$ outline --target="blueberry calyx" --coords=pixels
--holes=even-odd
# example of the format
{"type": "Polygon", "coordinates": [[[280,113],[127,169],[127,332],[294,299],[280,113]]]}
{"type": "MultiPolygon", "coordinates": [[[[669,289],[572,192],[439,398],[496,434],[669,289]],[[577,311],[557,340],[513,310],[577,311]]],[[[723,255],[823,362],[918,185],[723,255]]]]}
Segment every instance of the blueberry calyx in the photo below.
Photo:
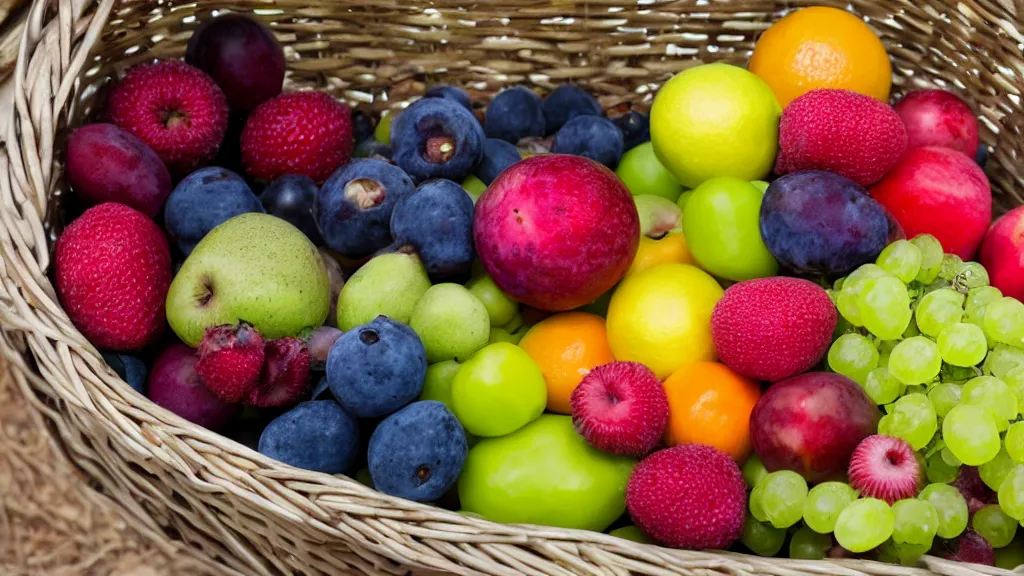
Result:
{"type": "Polygon", "coordinates": [[[456,142],[454,138],[445,135],[433,136],[426,139],[424,146],[424,158],[428,161],[434,163],[443,163],[449,161],[456,153],[456,142]]]}
{"type": "Polygon", "coordinates": [[[386,198],[386,192],[383,186],[380,182],[374,180],[363,178],[357,178],[346,184],[344,192],[346,198],[362,209],[367,209],[382,204],[386,198]]]}

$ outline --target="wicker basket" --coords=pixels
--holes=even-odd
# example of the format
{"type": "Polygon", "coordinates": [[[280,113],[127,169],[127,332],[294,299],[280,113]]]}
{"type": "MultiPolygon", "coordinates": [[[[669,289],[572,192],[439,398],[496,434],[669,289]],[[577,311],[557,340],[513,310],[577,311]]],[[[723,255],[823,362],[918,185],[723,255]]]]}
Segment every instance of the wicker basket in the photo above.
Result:
{"type": "MultiPolygon", "coordinates": [[[[432,573],[556,576],[569,574],[746,575],[1000,574],[1005,571],[924,558],[924,568],[905,568],[864,561],[805,561],[751,557],[733,553],[678,551],[642,545],[600,534],[541,527],[498,525],[380,494],[353,481],[290,468],[166,412],[132,391],[105,364],[60,308],[48,275],[52,242],[60,228],[61,152],[67,128],[87,118],[115,77],[137,62],[154,57],[181,57],[191,29],[218,9],[255,13],[271,25],[286,48],[289,89],[316,87],[373,110],[398,105],[435,80],[459,84],[483,99],[506,85],[523,83],[544,89],[569,81],[584,84],[608,107],[648,104],[658,85],[677,71],[700,61],[723,60],[743,65],[758,33],[797,4],[752,0],[488,0],[325,0],[315,3],[291,0],[179,3],[169,1],[34,0],[15,74],[15,107],[0,160],[0,351],[11,360],[18,378],[36,390],[71,458],[145,531],[159,536],[170,549],[190,547],[222,564],[219,572],[238,574],[432,573]]],[[[1024,0],[893,0],[883,3],[855,0],[849,5],[828,0],[862,15],[887,42],[898,88],[938,86],[961,92],[982,117],[982,137],[993,150],[987,171],[996,192],[998,213],[1024,198],[1024,119],[1020,99],[1024,84],[1024,0]]]]}

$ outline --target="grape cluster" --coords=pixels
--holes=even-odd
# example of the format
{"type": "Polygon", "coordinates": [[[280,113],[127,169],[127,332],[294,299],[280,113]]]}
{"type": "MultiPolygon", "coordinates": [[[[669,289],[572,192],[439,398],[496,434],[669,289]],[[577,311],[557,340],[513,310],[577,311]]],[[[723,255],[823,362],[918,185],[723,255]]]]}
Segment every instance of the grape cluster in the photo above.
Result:
{"type": "Polygon", "coordinates": [[[788,470],[769,473],[755,456],[746,463],[742,472],[750,488],[749,515],[740,541],[758,555],[777,555],[790,534],[789,555],[797,559],[868,553],[875,559],[910,565],[940,542],[958,538],[970,527],[995,549],[1004,549],[1007,556],[1020,556],[1020,544],[1014,542],[1018,524],[1024,520],[1024,393],[1024,305],[989,285],[989,277],[983,266],[944,252],[934,236],[922,235],[910,240],[899,240],[887,246],[874,263],[864,264],[833,285],[829,293],[841,315],[826,361],[829,369],[857,381],[883,412],[877,433],[904,439],[915,450],[924,471],[923,487],[916,497],[890,503],[862,496],[845,481],[830,481],[809,487],[801,476],[788,470]],[[962,466],[975,466],[983,484],[998,495],[975,507],[955,484],[962,466]]]}

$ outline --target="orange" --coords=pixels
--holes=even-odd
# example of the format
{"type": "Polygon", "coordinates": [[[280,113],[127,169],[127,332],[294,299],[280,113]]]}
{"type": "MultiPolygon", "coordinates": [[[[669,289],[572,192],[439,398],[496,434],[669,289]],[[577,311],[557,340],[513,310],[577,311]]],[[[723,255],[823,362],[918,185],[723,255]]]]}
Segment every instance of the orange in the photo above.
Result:
{"type": "Polygon", "coordinates": [[[614,360],[607,339],[604,319],[596,315],[580,312],[567,312],[552,316],[534,325],[523,337],[519,344],[537,364],[541,370],[547,387],[547,409],[552,412],[571,415],[570,395],[583,378],[595,367],[614,360]]]}
{"type": "Polygon", "coordinates": [[[700,361],[682,366],[664,381],[663,385],[668,398],[670,417],[664,440],[670,446],[695,443],[710,445],[727,453],[739,462],[745,461],[751,450],[749,423],[750,415],[761,394],[760,387],[757,382],[738,374],[723,364],[709,361],[700,361]]]}
{"type": "Polygon", "coordinates": [[[861,19],[840,9],[819,6],[801,9],[781,19],[764,32],[757,41],[747,68],[766,82],[774,92],[780,105],[784,107],[800,95],[817,88],[833,88],[850,90],[864,94],[884,102],[888,101],[892,80],[891,64],[882,42],[861,19]]]}

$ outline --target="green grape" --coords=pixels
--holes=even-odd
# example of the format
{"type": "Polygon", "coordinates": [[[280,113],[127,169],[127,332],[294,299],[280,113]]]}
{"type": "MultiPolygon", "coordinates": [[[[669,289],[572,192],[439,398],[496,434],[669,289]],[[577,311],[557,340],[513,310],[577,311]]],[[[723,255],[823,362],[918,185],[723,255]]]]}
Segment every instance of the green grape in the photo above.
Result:
{"type": "Polygon", "coordinates": [[[956,282],[962,283],[971,288],[976,288],[988,286],[991,282],[988,274],[984,267],[978,262],[970,261],[963,264],[957,273],[956,282]]]}
{"type": "Polygon", "coordinates": [[[763,480],[757,484],[751,492],[748,499],[748,508],[753,517],[760,522],[767,522],[767,515],[763,503],[763,497],[764,491],[763,487],[764,483],[763,480]]]}
{"type": "Polygon", "coordinates": [[[898,543],[890,539],[878,547],[878,561],[894,564],[900,564],[904,566],[911,566],[916,564],[920,558],[930,550],[931,545],[922,545],[902,543],[898,543]]]}
{"type": "Polygon", "coordinates": [[[866,264],[861,266],[848,275],[842,283],[841,288],[836,300],[836,306],[840,313],[851,325],[859,327],[864,326],[860,315],[861,303],[860,298],[864,283],[867,279],[891,276],[889,272],[874,264],[866,264]]]}
{"type": "Polygon", "coordinates": [[[969,290],[966,302],[964,307],[965,313],[965,320],[983,327],[984,318],[987,306],[991,303],[1002,298],[1002,294],[997,288],[989,286],[976,287],[969,290]]]}
{"type": "Polygon", "coordinates": [[[988,343],[984,331],[975,324],[967,323],[958,323],[946,327],[938,336],[937,343],[942,360],[954,366],[963,367],[975,366],[983,361],[988,351],[988,343]]]}
{"type": "Polygon", "coordinates": [[[875,404],[880,405],[892,403],[904,393],[906,386],[891,376],[887,368],[879,367],[868,373],[863,386],[865,391],[875,404]]]}
{"type": "Polygon", "coordinates": [[[787,528],[795,524],[802,518],[804,502],[808,492],[808,488],[805,479],[794,471],[783,470],[768,474],[758,485],[756,490],[762,490],[761,503],[767,521],[777,528],[787,528]]]}
{"type": "Polygon", "coordinates": [[[950,451],[948,447],[944,446],[939,452],[940,456],[946,464],[950,466],[954,466],[958,467],[962,465],[962,462],[950,451]]]}
{"type": "Polygon", "coordinates": [[[909,324],[913,314],[910,308],[910,300],[906,285],[893,275],[866,280],[861,289],[859,308],[860,317],[864,326],[875,336],[884,340],[897,339],[901,337],[909,324]]]}
{"type": "Polygon", "coordinates": [[[1019,347],[1024,343],[1024,304],[1013,298],[1005,297],[988,304],[984,317],[983,326],[985,335],[993,342],[1019,347]]]}
{"type": "Polygon", "coordinates": [[[741,543],[757,555],[767,557],[775,556],[781,549],[786,537],[786,530],[776,528],[766,523],[759,521],[748,513],[746,517],[740,539],[741,543]]]}
{"type": "Polygon", "coordinates": [[[855,553],[862,553],[878,546],[890,538],[893,532],[895,517],[891,508],[885,501],[872,498],[863,498],[850,503],[840,514],[836,522],[834,535],[838,543],[844,548],[855,553]]]}
{"type": "Polygon", "coordinates": [[[979,475],[984,483],[993,491],[997,491],[1007,476],[1018,464],[1010,457],[1005,449],[1000,449],[995,457],[978,468],[979,475]]]}
{"type": "Polygon", "coordinates": [[[926,293],[918,302],[915,312],[916,323],[921,333],[932,337],[936,337],[947,327],[958,323],[962,320],[964,296],[955,290],[945,288],[926,293]]]}
{"type": "Polygon", "coordinates": [[[904,284],[908,284],[916,278],[921,268],[923,257],[921,250],[908,240],[898,240],[886,246],[875,262],[882,268],[888,271],[901,280],[904,284]]]}
{"type": "Polygon", "coordinates": [[[853,333],[840,336],[830,347],[827,357],[829,367],[835,372],[846,376],[862,385],[865,381],[868,373],[877,366],[879,354],[877,349],[870,339],[860,334],[853,333]]]}
{"type": "Polygon", "coordinates": [[[968,404],[961,404],[952,409],[943,420],[942,433],[946,445],[959,460],[971,466],[978,466],[992,459],[998,454],[1000,447],[999,433],[994,419],[990,411],[982,407],[968,404]]]}
{"type": "Polygon", "coordinates": [[[937,344],[929,338],[922,336],[915,336],[902,341],[892,350],[889,360],[888,367],[889,373],[898,380],[907,385],[916,385],[928,382],[937,376],[941,368],[942,361],[937,344]]]}
{"type": "Polygon", "coordinates": [[[961,384],[984,373],[979,366],[959,367],[948,364],[944,364],[939,376],[939,380],[943,382],[961,384]]]}
{"type": "Polygon", "coordinates": [[[915,394],[926,395],[927,391],[927,387],[923,385],[913,385],[905,387],[905,394],[915,394]]]}
{"type": "Polygon", "coordinates": [[[1015,419],[1018,413],[1017,398],[1014,392],[1001,380],[992,376],[981,376],[968,381],[963,387],[961,403],[984,407],[991,412],[999,431],[1007,430],[1009,420],[1015,419]]]}
{"type": "Polygon", "coordinates": [[[927,394],[939,418],[945,417],[951,409],[959,403],[962,395],[962,387],[957,384],[943,382],[931,387],[927,394]]]}
{"type": "Polygon", "coordinates": [[[926,474],[927,480],[931,483],[948,483],[953,481],[958,477],[959,471],[959,465],[949,465],[942,457],[941,453],[936,453],[929,457],[926,462],[926,474]]]}
{"type": "Polygon", "coordinates": [[[931,503],[937,512],[939,520],[937,534],[940,538],[951,539],[960,535],[967,527],[969,513],[966,501],[957,489],[947,484],[929,484],[918,494],[918,499],[931,503]]]}
{"type": "Polygon", "coordinates": [[[951,283],[964,264],[959,256],[952,254],[944,254],[940,267],[938,277],[951,283]]]}
{"type": "Polygon", "coordinates": [[[996,344],[986,358],[983,368],[986,372],[997,378],[1003,378],[1012,370],[1019,367],[1024,367],[1024,350],[1011,347],[1004,344],[996,344]]]}
{"type": "MultiPolygon", "coordinates": [[[[915,322],[908,321],[908,324],[902,335],[902,339],[910,338],[916,336],[920,336],[921,332],[915,322]]],[[[913,316],[912,311],[910,316],[913,316]]]]}
{"type": "Polygon", "coordinates": [[[938,528],[939,521],[938,514],[930,502],[913,498],[896,501],[892,506],[892,509],[895,519],[892,537],[895,542],[922,545],[931,545],[938,528]]]}
{"type": "Polygon", "coordinates": [[[1010,425],[1004,437],[1004,447],[1009,457],[1016,463],[1024,463],[1024,422],[1017,422],[1010,425]]]}
{"type": "Polygon", "coordinates": [[[998,490],[998,501],[1002,511],[1011,517],[1019,521],[1024,521],[1024,465],[1017,465],[1006,477],[998,490]]]}
{"type": "Polygon", "coordinates": [[[919,450],[928,445],[937,430],[937,417],[933,406],[925,394],[915,393],[910,393],[897,400],[894,404],[889,405],[890,413],[882,417],[878,425],[878,433],[902,438],[912,445],[914,451],[919,450]]]}
{"type": "Polygon", "coordinates": [[[789,553],[790,558],[817,560],[825,558],[827,553],[832,545],[832,538],[828,535],[824,534],[820,534],[804,526],[795,532],[790,540],[789,553]]]}
{"type": "Polygon", "coordinates": [[[890,354],[892,350],[900,341],[898,340],[880,340],[876,342],[876,346],[879,352],[879,356],[878,367],[887,367],[890,354]]]}
{"type": "Polygon", "coordinates": [[[768,474],[768,472],[763,464],[756,455],[751,455],[743,466],[742,471],[743,476],[748,488],[755,488],[768,474]]]}
{"type": "Polygon", "coordinates": [[[1024,565],[1024,543],[1020,539],[1016,538],[1008,546],[994,550],[995,562],[995,566],[1007,570],[1013,570],[1019,566],[1024,565]]]}
{"type": "Polygon", "coordinates": [[[940,242],[933,235],[923,234],[911,239],[911,243],[918,247],[922,255],[922,261],[916,280],[923,283],[928,284],[934,281],[939,273],[944,255],[943,249],[940,242]]]}
{"type": "Polygon", "coordinates": [[[810,489],[804,501],[803,512],[804,520],[808,527],[817,532],[823,534],[831,533],[834,529],[836,520],[843,509],[850,503],[857,499],[857,492],[846,483],[832,481],[819,484],[810,489]]]}
{"type": "Polygon", "coordinates": [[[1016,535],[1018,522],[1003,512],[999,505],[988,505],[975,512],[972,521],[972,526],[980,535],[986,539],[993,548],[1002,548],[1010,544],[1016,535]]]}
{"type": "Polygon", "coordinates": [[[1014,393],[1017,399],[1018,412],[1024,411],[1024,365],[1010,370],[1004,374],[1001,378],[1014,393]]]}

